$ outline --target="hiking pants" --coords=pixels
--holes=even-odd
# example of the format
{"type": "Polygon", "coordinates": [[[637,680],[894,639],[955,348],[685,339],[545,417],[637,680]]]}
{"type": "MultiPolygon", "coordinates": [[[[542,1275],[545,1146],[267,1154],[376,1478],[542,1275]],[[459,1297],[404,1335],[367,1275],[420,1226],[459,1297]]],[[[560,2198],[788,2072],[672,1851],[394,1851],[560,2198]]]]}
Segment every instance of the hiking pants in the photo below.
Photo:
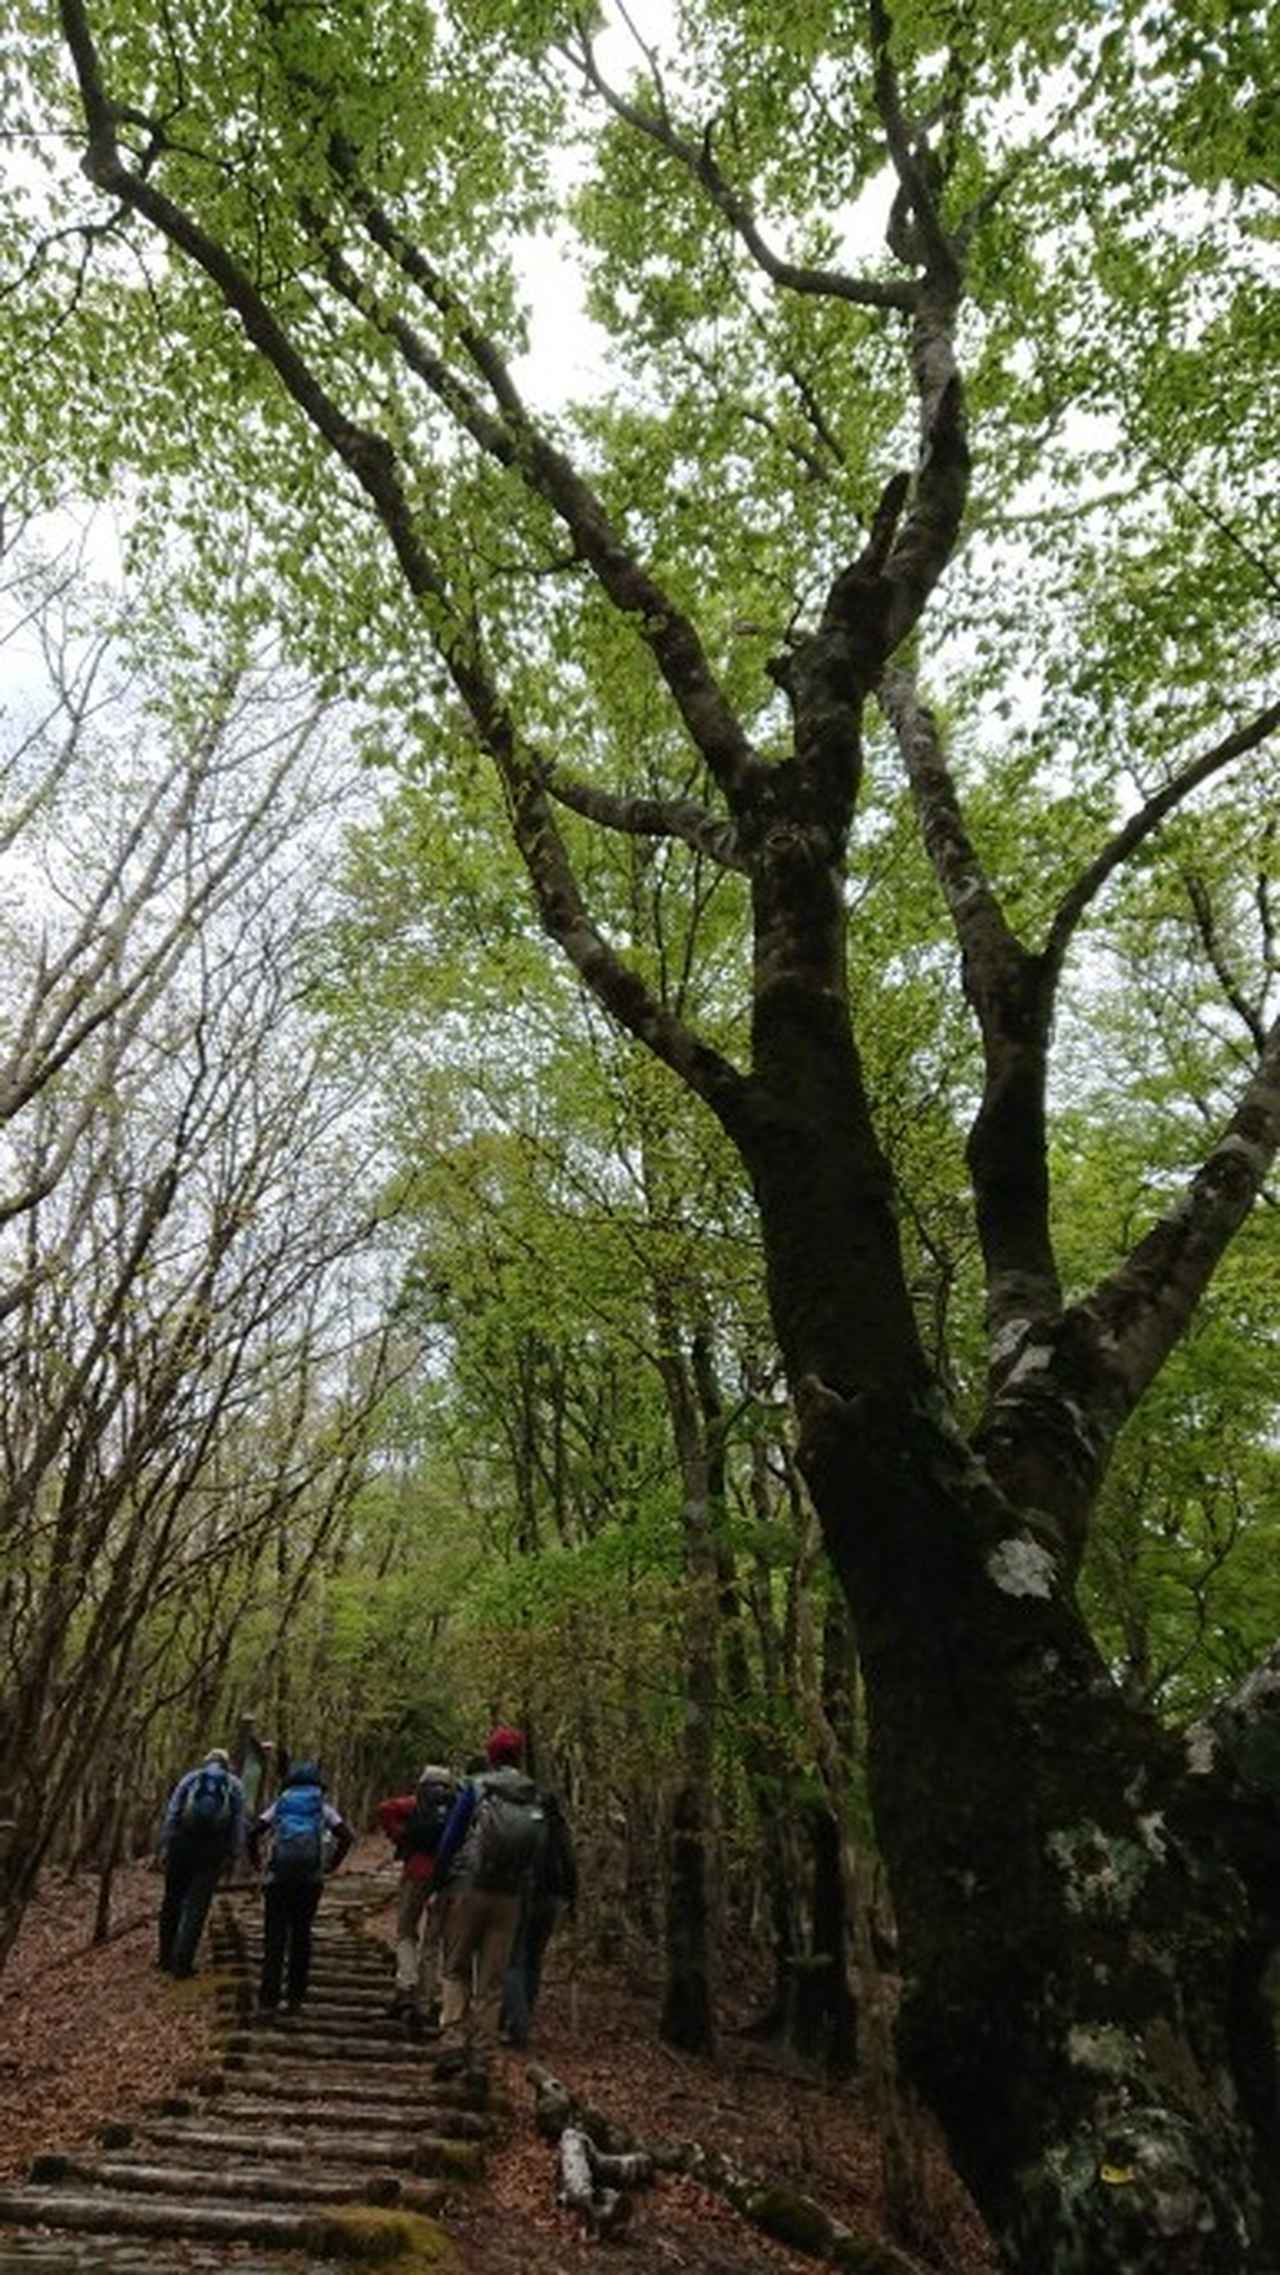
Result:
{"type": "Polygon", "coordinates": [[[496,2043],[502,1984],[518,1918],[520,1900],[518,1894],[465,1887],[451,1890],[445,1902],[441,1933],[443,1986],[440,2041],[446,2050],[465,2046],[485,2053],[496,2043]]]}
{"type": "Polygon", "coordinates": [[[529,2034],[540,1985],[544,1955],[561,1909],[556,1899],[536,1896],[523,1899],[503,1981],[501,2024],[512,2047],[522,2049],[528,2046],[529,2034]]]}
{"type": "Polygon", "coordinates": [[[286,2000],[291,2007],[301,2004],[308,1986],[312,1953],[312,1927],[324,1884],[321,1880],[277,1883],[268,1880],[264,1890],[264,1940],[259,2002],[267,2008],[279,2005],[287,1955],[286,2000]]]}
{"type": "Polygon", "coordinates": [[[160,1967],[178,1976],[188,1976],[194,1969],[195,1956],[213,1895],[228,1856],[222,1842],[211,1849],[210,1844],[175,1837],[168,1848],[165,1864],[165,1887],[159,1917],[158,1934],[160,1967]]]}
{"type": "Polygon", "coordinates": [[[406,2001],[413,2000],[423,2015],[439,1997],[439,1936],[436,1922],[427,1908],[432,1892],[430,1879],[404,1877],[398,1901],[395,1984],[397,1996],[406,2001]]]}

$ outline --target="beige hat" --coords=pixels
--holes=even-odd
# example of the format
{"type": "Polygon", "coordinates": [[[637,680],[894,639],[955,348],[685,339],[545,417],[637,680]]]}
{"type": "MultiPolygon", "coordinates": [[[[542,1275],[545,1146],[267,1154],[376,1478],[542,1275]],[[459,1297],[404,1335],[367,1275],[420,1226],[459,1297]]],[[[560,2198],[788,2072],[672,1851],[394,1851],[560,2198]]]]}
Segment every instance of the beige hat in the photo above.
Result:
{"type": "Polygon", "coordinates": [[[429,1762],[421,1770],[418,1783],[454,1783],[453,1774],[446,1765],[429,1762]]]}

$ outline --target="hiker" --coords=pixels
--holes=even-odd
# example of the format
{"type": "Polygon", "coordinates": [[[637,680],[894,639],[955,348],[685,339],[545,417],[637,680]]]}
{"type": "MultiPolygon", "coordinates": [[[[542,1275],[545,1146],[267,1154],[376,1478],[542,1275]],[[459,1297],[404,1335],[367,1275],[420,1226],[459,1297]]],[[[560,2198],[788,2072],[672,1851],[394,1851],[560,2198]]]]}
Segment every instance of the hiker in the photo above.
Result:
{"type": "Polygon", "coordinates": [[[228,1752],[215,1747],[176,1783],[168,1800],[159,1843],[159,1856],[166,1875],[158,1927],[158,1968],[182,1980],[194,1975],[196,1951],[219,1877],[240,1852],[244,1831],[244,1798],[240,1781],[231,1773],[228,1752]]]}
{"type": "Polygon", "coordinates": [[[404,2017],[411,2036],[422,2037],[439,2025],[439,1928],[430,1903],[436,1854],[457,1789],[457,1780],[443,1764],[426,1763],[412,1792],[379,1802],[376,1815],[402,1866],[397,1922],[395,1990],[391,2004],[392,2015],[404,2017]]]}
{"type": "Polygon", "coordinates": [[[492,1730],[485,1749],[487,1768],[464,1782],[453,1805],[435,1858],[433,1902],[439,1907],[442,1962],[441,2050],[435,2070],[442,2078],[471,2065],[481,2069],[496,2038],[503,1977],[518,1922],[522,1889],[543,1844],[546,1826],[541,1794],[521,1767],[525,1743],[520,1731],[501,1726],[492,1730]]]}
{"type": "Polygon", "coordinates": [[[312,1928],[327,1871],[337,1870],[355,1839],[351,1828],[324,1796],[324,1781],[317,1763],[300,1759],[289,1771],[277,1799],[255,1819],[247,1837],[250,1861],[258,1869],[262,1839],[269,1836],[270,1850],[264,1885],[264,1935],[258,2011],[261,2017],[277,2012],[283,1983],[286,1989],[286,2012],[297,2014],[307,1992],[312,1954],[312,1928]]]}
{"type": "Polygon", "coordinates": [[[578,1886],[576,1858],[568,1821],[557,1795],[544,1789],[541,1796],[547,1828],[522,1890],[516,1929],[504,1977],[498,2038],[517,2050],[527,2049],[534,2010],[538,1995],[545,1951],[562,1911],[573,1914],[578,1886]]]}

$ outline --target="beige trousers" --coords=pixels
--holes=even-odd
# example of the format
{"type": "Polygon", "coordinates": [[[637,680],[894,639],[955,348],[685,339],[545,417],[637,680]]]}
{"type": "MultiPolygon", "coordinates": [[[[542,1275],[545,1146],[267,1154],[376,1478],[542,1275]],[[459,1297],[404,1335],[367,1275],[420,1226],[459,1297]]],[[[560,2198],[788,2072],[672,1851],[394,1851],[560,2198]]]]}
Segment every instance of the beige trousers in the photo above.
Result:
{"type": "Polygon", "coordinates": [[[466,2046],[485,2053],[496,2044],[504,1974],[511,1950],[519,1909],[519,1895],[464,1887],[450,1891],[444,1901],[441,1933],[443,1982],[442,1989],[441,2041],[444,2048],[466,2046]]]}
{"type": "Polygon", "coordinates": [[[414,1998],[423,2014],[439,1995],[439,1936],[434,1916],[427,1908],[431,1894],[430,1880],[404,1878],[401,1884],[397,1917],[396,1964],[395,1982],[397,1995],[407,2000],[414,1998]]]}

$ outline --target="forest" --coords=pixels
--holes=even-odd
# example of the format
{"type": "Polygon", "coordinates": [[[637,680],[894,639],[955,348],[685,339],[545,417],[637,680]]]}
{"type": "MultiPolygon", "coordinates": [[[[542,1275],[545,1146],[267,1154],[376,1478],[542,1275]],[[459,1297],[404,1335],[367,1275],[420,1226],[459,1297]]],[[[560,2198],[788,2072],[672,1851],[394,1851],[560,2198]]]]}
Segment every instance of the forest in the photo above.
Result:
{"type": "Polygon", "coordinates": [[[0,873],[7,982],[0,1017],[0,1969],[50,1864],[112,1869],[146,1851],[172,1777],[248,1715],[281,1752],[319,1752],[355,1823],[421,1759],[463,1760],[492,1719],[517,1720],[574,1818],[591,1949],[655,1990],[666,2044],[711,2054],[748,1976],[761,2037],[876,2108],[889,2198],[910,2241],[914,2110],[923,2105],[1015,2275],[1274,2275],[1280,2256],[1274,1955],[1280,1938],[1280,770],[1278,766],[1280,17],[1254,0],[995,0],[634,0],[0,0],[0,873]]]}

